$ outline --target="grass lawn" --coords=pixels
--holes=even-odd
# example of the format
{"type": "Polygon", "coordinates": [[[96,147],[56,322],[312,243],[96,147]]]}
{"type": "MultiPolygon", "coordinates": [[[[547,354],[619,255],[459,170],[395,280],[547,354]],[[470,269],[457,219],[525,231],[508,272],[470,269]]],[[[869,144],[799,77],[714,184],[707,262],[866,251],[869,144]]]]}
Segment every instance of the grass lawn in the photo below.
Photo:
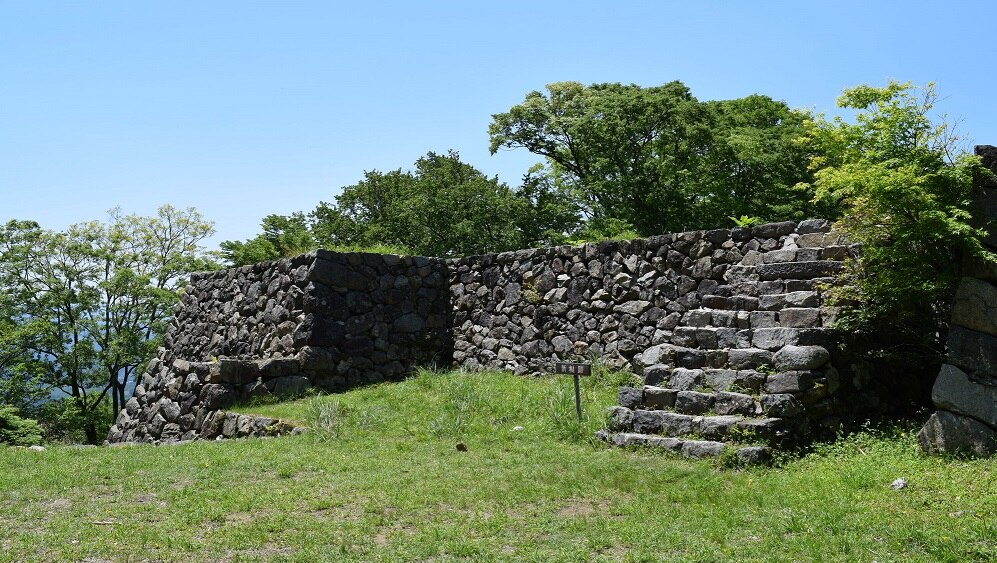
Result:
{"type": "Polygon", "coordinates": [[[273,439],[84,449],[53,446],[42,452],[0,447],[0,560],[331,561],[465,560],[482,561],[997,561],[997,461],[930,458],[918,453],[912,425],[885,432],[863,432],[772,468],[726,469],[711,461],[692,461],[657,452],[613,449],[587,440],[606,406],[614,404],[619,375],[605,374],[585,380],[586,419],[575,422],[570,378],[531,379],[503,374],[425,373],[405,381],[283,404],[248,407],[241,410],[308,422],[316,430],[306,435],[273,439]],[[909,481],[903,490],[888,487],[899,476],[909,481]]]}

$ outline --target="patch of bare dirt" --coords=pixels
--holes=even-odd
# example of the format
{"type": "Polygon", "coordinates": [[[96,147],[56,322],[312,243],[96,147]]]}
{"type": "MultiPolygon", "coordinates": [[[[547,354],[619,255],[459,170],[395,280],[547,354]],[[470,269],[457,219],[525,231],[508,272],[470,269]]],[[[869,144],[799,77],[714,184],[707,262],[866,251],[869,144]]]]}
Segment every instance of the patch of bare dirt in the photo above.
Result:
{"type": "Polygon", "coordinates": [[[606,517],[610,516],[609,506],[609,502],[604,500],[598,501],[593,501],[577,499],[570,499],[567,504],[558,511],[558,515],[564,517],[579,517],[602,516],[606,517]]]}

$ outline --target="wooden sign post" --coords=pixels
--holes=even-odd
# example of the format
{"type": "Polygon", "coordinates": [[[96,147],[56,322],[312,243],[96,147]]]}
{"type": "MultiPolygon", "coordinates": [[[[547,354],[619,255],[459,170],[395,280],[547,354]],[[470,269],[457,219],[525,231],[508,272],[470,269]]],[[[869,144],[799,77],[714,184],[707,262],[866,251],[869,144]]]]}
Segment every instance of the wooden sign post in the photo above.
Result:
{"type": "Polygon", "coordinates": [[[580,396],[580,376],[591,376],[591,363],[556,362],[556,372],[560,374],[568,374],[573,375],[574,384],[575,400],[577,418],[581,423],[582,417],[581,403],[580,396]]]}

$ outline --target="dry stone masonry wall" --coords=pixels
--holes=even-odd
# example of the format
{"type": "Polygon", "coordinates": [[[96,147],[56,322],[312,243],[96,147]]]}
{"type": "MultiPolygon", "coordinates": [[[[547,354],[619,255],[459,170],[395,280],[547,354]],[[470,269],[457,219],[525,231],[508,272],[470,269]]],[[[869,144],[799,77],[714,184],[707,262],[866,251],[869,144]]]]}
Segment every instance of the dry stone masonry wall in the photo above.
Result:
{"type": "Polygon", "coordinates": [[[418,257],[318,251],[293,258],[193,276],[155,359],[149,363],[137,387],[109,433],[108,442],[153,442],[258,435],[275,435],[291,431],[290,426],[275,420],[226,412],[235,403],[270,394],[298,394],[312,387],[335,391],[362,384],[398,379],[417,365],[449,362],[449,304],[447,267],[442,260],[418,257]]]}
{"type": "MultiPolygon", "coordinates": [[[[955,299],[947,347],[947,361],[942,367],[932,390],[932,399],[937,410],[930,418],[918,435],[921,446],[928,453],[951,453],[968,451],[981,456],[997,455],[997,266],[972,260],[965,264],[965,276],[961,279],[955,299]]],[[[997,183],[981,176],[974,187],[974,218],[978,226],[988,228],[990,235],[985,242],[991,250],[997,251],[997,183]]],[[[986,167],[997,173],[997,146],[979,146],[975,149],[986,167]]]]}
{"type": "MultiPolygon", "coordinates": [[[[812,428],[834,425],[849,401],[834,361],[834,336],[826,326],[834,312],[822,306],[820,284],[831,283],[851,249],[821,219],[742,228],[687,232],[642,239],[525,250],[453,260],[319,251],[290,259],[193,276],[161,348],[107,438],[111,442],[156,442],[287,433],[292,429],[279,421],[228,412],[235,403],[263,395],[299,393],[311,387],[335,391],[362,384],[401,378],[418,365],[456,366],[467,369],[505,369],[525,374],[551,372],[556,361],[597,359],[614,366],[629,366],[643,374],[645,386],[623,388],[605,439],[620,444],[649,443],[694,455],[718,454],[750,435],[759,447],[805,437],[812,428]]],[[[745,456],[762,457],[765,448],[738,449],[745,456]]]]}
{"type": "MultiPolygon", "coordinates": [[[[462,259],[451,263],[455,364],[467,368],[507,369],[522,373],[552,372],[554,362],[596,359],[619,366],[629,365],[644,375],[644,387],[622,389],[611,427],[601,436],[618,444],[651,444],[696,456],[722,454],[727,440],[767,444],[802,438],[815,426],[836,427],[838,414],[846,410],[837,369],[831,363],[834,337],[826,326],[833,312],[823,307],[819,287],[833,281],[850,249],[823,219],[740,228],[690,232],[634,240],[528,250],[462,259]]],[[[765,456],[765,445],[738,450],[744,458],[765,456]]]]}

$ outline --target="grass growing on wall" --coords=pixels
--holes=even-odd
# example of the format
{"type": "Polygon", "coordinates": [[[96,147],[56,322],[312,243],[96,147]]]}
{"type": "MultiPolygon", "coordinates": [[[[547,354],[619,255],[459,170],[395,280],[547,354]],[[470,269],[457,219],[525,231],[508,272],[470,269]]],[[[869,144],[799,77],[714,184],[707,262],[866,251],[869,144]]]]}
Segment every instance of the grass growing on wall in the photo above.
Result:
{"type": "Polygon", "coordinates": [[[600,426],[603,407],[614,404],[618,374],[583,379],[586,418],[576,427],[570,377],[530,378],[496,374],[423,373],[404,381],[248,410],[310,422],[317,427],[310,435],[275,439],[87,449],[53,447],[44,452],[0,448],[0,560],[160,560],[175,561],[460,560],[487,561],[987,561],[997,558],[997,469],[993,461],[928,458],[919,453],[910,428],[863,432],[776,467],[734,471],[654,452],[613,449],[589,442],[590,429],[600,426]],[[888,487],[899,476],[909,481],[900,491],[888,487]]]}

